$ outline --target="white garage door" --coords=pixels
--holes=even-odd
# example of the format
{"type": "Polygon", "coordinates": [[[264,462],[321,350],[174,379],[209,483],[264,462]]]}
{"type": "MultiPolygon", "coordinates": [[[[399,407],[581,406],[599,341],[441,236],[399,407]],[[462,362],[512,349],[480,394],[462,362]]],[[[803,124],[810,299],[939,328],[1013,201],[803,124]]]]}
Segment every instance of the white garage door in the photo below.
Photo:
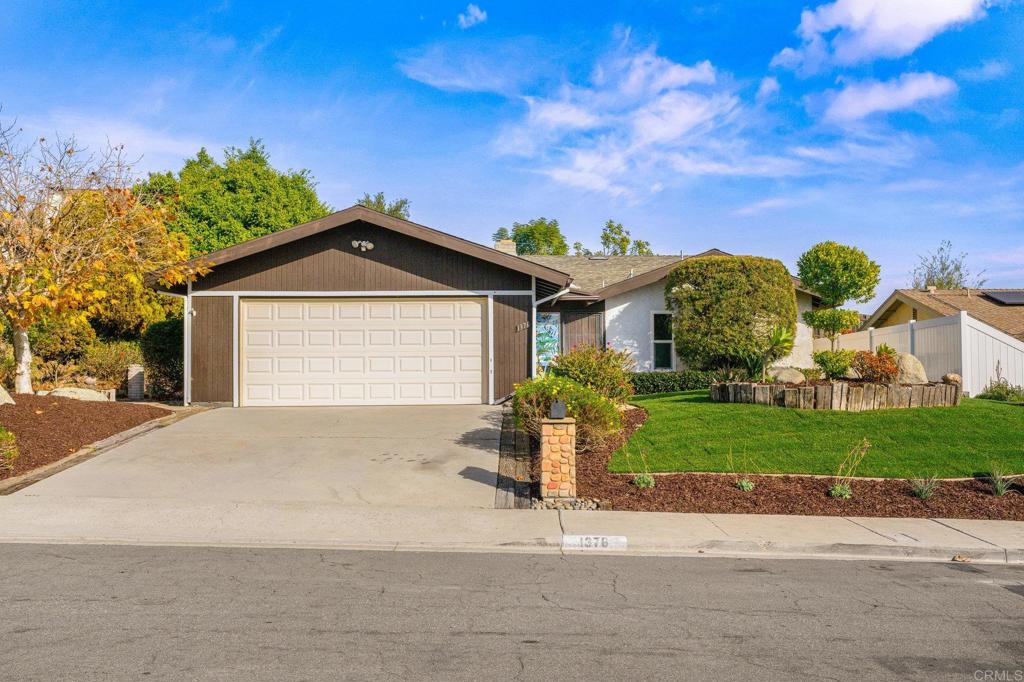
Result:
{"type": "Polygon", "coordinates": [[[425,299],[253,299],[241,301],[241,404],[246,406],[277,405],[452,404],[478,404],[483,402],[483,305],[479,300],[425,299]]]}

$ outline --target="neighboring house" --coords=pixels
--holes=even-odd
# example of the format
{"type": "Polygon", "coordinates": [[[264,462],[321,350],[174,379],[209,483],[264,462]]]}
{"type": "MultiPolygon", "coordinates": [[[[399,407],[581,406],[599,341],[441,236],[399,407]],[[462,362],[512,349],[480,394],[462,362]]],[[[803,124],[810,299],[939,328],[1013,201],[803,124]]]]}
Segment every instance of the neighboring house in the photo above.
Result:
{"type": "Polygon", "coordinates": [[[1024,289],[957,289],[945,290],[932,287],[927,289],[898,289],[861,325],[865,329],[871,327],[879,328],[903,324],[909,321],[923,321],[957,314],[964,311],[972,317],[1024,342],[1024,289]]]}
{"type": "Polygon", "coordinates": [[[993,381],[1004,380],[1015,385],[1024,385],[1024,289],[982,289],[926,290],[902,289],[894,292],[865,322],[862,331],[841,335],[837,341],[839,348],[874,351],[883,343],[900,352],[911,352],[922,362],[930,380],[937,381],[949,372],[961,375],[965,394],[978,395],[993,381]]]}
{"type": "MultiPolygon", "coordinates": [[[[511,394],[515,384],[533,375],[541,357],[584,342],[613,345],[635,352],[641,369],[672,369],[676,362],[663,295],[664,277],[680,261],[679,257],[568,258],[564,259],[523,258],[356,205],[323,218],[206,255],[213,271],[192,283],[159,290],[185,298],[185,402],[227,403],[235,406],[496,403],[511,394]]],[[[801,308],[810,307],[810,293],[800,290],[801,308]]]]}
{"type": "MultiPolygon", "coordinates": [[[[538,330],[550,342],[548,353],[566,352],[581,342],[631,351],[636,361],[638,371],[681,369],[672,339],[671,317],[665,306],[665,278],[685,258],[731,254],[716,249],[690,256],[522,256],[530,261],[570,274],[572,282],[568,289],[547,300],[538,301],[538,330]]],[[[777,364],[787,366],[812,367],[813,331],[802,320],[802,313],[813,308],[818,298],[803,287],[797,278],[793,278],[798,304],[797,332],[792,353],[777,364]]],[[[497,248],[514,253],[515,243],[507,240],[496,244],[497,248]]],[[[541,352],[539,358],[543,363],[545,354],[541,352]]]]}

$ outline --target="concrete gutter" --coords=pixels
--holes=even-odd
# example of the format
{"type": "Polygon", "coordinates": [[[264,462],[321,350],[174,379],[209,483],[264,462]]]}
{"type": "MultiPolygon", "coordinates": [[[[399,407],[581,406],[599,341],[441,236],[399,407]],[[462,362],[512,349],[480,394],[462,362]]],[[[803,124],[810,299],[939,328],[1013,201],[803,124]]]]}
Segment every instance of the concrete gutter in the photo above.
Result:
{"type": "Polygon", "coordinates": [[[420,551],[622,553],[635,555],[947,561],[955,559],[981,563],[1024,564],[1024,522],[933,519],[905,519],[743,515],[423,508],[419,507],[357,507],[326,503],[254,503],[224,501],[198,505],[175,499],[61,498],[33,496],[27,491],[0,499],[0,542],[17,543],[177,545],[420,551]],[[582,545],[601,547],[602,541],[580,543],[579,538],[611,538],[610,549],[570,549],[582,545]]]}

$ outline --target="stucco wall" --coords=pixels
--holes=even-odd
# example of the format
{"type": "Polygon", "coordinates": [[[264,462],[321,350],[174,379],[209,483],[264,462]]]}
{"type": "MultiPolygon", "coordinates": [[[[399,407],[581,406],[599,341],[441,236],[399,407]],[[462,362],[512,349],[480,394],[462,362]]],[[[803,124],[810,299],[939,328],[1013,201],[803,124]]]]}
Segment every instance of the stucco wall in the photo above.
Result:
{"type": "Polygon", "coordinates": [[[803,368],[810,368],[814,366],[812,358],[813,342],[813,331],[803,320],[803,313],[812,309],[812,299],[810,295],[799,291],[796,293],[798,310],[797,317],[797,325],[793,351],[785,358],[776,363],[777,366],[785,366],[803,368]]]}
{"type": "MultiPolygon", "coordinates": [[[[605,303],[606,340],[613,348],[631,351],[637,363],[637,371],[648,371],[653,369],[652,346],[652,311],[665,311],[664,290],[664,280],[608,299],[605,303]]],[[[679,362],[678,358],[674,358],[678,368],[679,362]]]]}
{"type": "MultiPolygon", "coordinates": [[[[893,308],[893,310],[879,326],[884,327],[904,324],[913,319],[913,308],[899,300],[893,308]]],[[[928,309],[922,306],[917,308],[917,320],[922,321],[939,318],[940,316],[928,309]]]]}

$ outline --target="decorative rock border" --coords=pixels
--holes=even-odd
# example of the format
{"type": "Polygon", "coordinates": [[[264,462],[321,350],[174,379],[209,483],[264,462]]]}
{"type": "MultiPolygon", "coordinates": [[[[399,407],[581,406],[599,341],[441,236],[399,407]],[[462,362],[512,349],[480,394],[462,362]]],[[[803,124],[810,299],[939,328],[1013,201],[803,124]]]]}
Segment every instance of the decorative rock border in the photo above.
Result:
{"type": "Polygon", "coordinates": [[[746,403],[801,409],[834,410],[853,412],[920,407],[950,407],[959,405],[962,398],[962,387],[958,384],[936,383],[912,385],[835,382],[812,386],[789,387],[780,384],[724,383],[713,384],[710,388],[710,397],[713,402],[746,403]]]}

